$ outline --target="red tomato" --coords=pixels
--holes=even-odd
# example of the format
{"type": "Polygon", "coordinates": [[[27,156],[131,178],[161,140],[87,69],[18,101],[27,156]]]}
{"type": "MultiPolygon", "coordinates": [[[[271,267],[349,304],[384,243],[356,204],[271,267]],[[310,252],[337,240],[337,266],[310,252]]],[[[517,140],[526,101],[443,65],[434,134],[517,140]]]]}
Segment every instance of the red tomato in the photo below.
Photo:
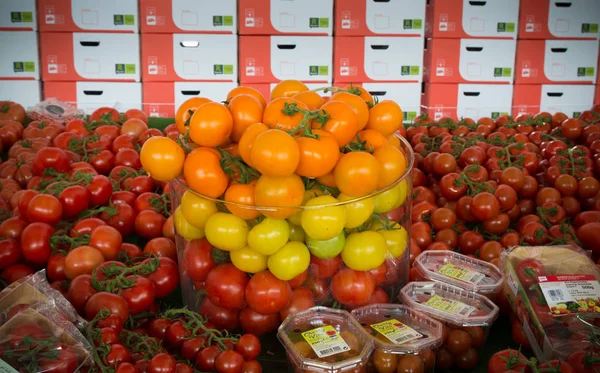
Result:
{"type": "Polygon", "coordinates": [[[38,151],[35,157],[33,164],[33,169],[36,175],[43,175],[45,170],[51,168],[55,171],[59,173],[67,172],[70,166],[69,165],[70,163],[66,153],[61,149],[54,147],[45,147],[38,151]]]}
{"type": "Polygon", "coordinates": [[[127,348],[119,344],[114,344],[110,346],[110,352],[106,355],[105,360],[107,364],[116,366],[122,363],[126,363],[132,361],[131,355],[127,348]]]}
{"type": "Polygon", "coordinates": [[[488,373],[502,373],[508,370],[514,370],[523,372],[528,371],[528,365],[525,363],[519,362],[516,360],[528,360],[525,356],[518,351],[509,349],[503,350],[496,353],[491,357],[488,363],[488,373]]]}
{"type": "Polygon", "coordinates": [[[91,183],[85,186],[90,196],[89,205],[91,207],[106,205],[109,201],[111,197],[113,190],[112,184],[106,176],[98,175],[93,178],[91,183]]]}
{"type": "Polygon", "coordinates": [[[78,235],[82,235],[87,233],[91,233],[95,228],[99,226],[106,225],[105,222],[97,218],[87,218],[79,221],[72,227],[70,233],[69,231],[69,236],[74,237],[78,235]]]}
{"type": "Polygon", "coordinates": [[[160,263],[159,268],[154,272],[146,276],[154,285],[156,298],[162,298],[172,293],[176,289],[179,284],[179,274],[176,262],[171,259],[164,257],[159,258],[160,263]]]}
{"type": "Polygon", "coordinates": [[[237,329],[239,325],[239,310],[235,309],[228,308],[224,308],[216,305],[207,298],[205,298],[202,302],[200,306],[199,313],[204,316],[208,318],[210,322],[214,324],[216,328],[220,329],[224,329],[229,331],[233,331],[237,329]]]}
{"type": "Polygon", "coordinates": [[[134,209],[129,205],[122,202],[114,203],[114,207],[118,212],[112,216],[106,212],[103,212],[100,217],[103,220],[110,226],[118,230],[121,235],[126,237],[132,234],[134,230],[136,213],[134,209]]]}
{"type": "MultiPolygon", "coordinates": [[[[65,256],[60,253],[56,253],[51,256],[48,261],[46,268],[47,275],[50,281],[53,282],[58,281],[67,280],[65,272],[65,256]]],[[[0,261],[1,264],[1,258],[0,261]]]]}
{"type": "Polygon", "coordinates": [[[27,219],[31,222],[37,222],[46,223],[50,225],[56,225],[61,219],[63,211],[62,205],[58,198],[47,194],[36,194],[30,201],[27,210],[27,219]]]}
{"type": "Polygon", "coordinates": [[[53,227],[45,223],[36,222],[38,223],[32,223],[23,230],[20,243],[22,254],[25,259],[32,263],[43,265],[46,264],[52,253],[52,250],[50,246],[50,238],[55,232],[53,227]]]}
{"type": "Polygon", "coordinates": [[[21,252],[19,244],[16,240],[8,238],[4,238],[0,243],[0,270],[3,270],[17,263],[21,256],[21,252]]]}
{"type": "Polygon", "coordinates": [[[222,307],[240,309],[245,305],[245,299],[244,292],[249,281],[246,273],[238,269],[231,264],[223,264],[216,267],[209,272],[206,281],[206,290],[208,298],[215,304],[222,307]]]}
{"type": "Polygon", "coordinates": [[[88,301],[92,295],[96,294],[96,291],[91,284],[91,275],[85,274],[76,277],[71,281],[67,295],[68,300],[75,308],[80,314],[84,314],[86,305],[88,301]]]}
{"type": "Polygon", "coordinates": [[[279,314],[277,313],[266,315],[261,314],[253,310],[249,306],[240,311],[239,319],[241,327],[245,332],[260,336],[276,331],[281,322],[279,314]]]}
{"type": "Polygon", "coordinates": [[[249,307],[262,314],[269,314],[281,311],[290,301],[292,294],[291,286],[285,281],[277,279],[270,271],[266,270],[253,275],[250,279],[245,290],[245,296],[249,307]]]}
{"type": "Polygon", "coordinates": [[[122,242],[122,237],[118,230],[108,225],[101,225],[92,230],[89,240],[89,245],[99,250],[102,254],[105,260],[113,260],[117,258],[122,242]]]}
{"type": "Polygon", "coordinates": [[[23,231],[29,223],[24,217],[16,216],[7,219],[3,221],[0,225],[0,237],[9,238],[19,240],[21,235],[23,231]]]}
{"type": "Polygon", "coordinates": [[[216,370],[220,373],[242,373],[243,370],[244,360],[243,356],[239,353],[235,351],[227,350],[218,355],[215,361],[215,366],[216,370]]]}
{"type": "Polygon", "coordinates": [[[209,271],[215,267],[215,263],[212,254],[213,247],[206,238],[195,240],[193,240],[185,244],[183,255],[183,261],[184,271],[192,281],[205,281],[208,275],[209,271]]]}
{"type": "Polygon", "coordinates": [[[315,306],[312,293],[308,288],[301,287],[294,290],[289,304],[284,307],[280,312],[280,316],[282,320],[285,320],[289,314],[294,314],[297,312],[311,308],[315,306]]]}
{"type": "Polygon", "coordinates": [[[4,269],[0,274],[0,277],[3,278],[10,284],[26,276],[33,274],[35,272],[31,268],[26,265],[22,264],[15,264],[4,269]]]}
{"type": "Polygon", "coordinates": [[[153,357],[148,364],[147,373],[176,373],[176,369],[177,361],[170,355],[166,353],[162,353],[153,357]]]}
{"type": "Polygon", "coordinates": [[[566,362],[573,367],[576,373],[597,373],[600,369],[600,355],[590,353],[586,351],[577,351],[568,356],[566,362]]]}
{"type": "Polygon", "coordinates": [[[547,362],[539,365],[538,369],[543,369],[554,368],[557,372],[564,373],[576,373],[576,370],[567,362],[562,361],[558,360],[551,360],[547,362]]]}
{"type": "Polygon", "coordinates": [[[92,295],[88,300],[85,307],[85,315],[88,320],[92,320],[101,309],[108,309],[112,315],[118,316],[122,324],[126,321],[129,316],[129,309],[127,301],[122,296],[106,292],[99,292],[92,295]]]}
{"type": "Polygon", "coordinates": [[[151,239],[162,236],[162,228],[166,220],[164,216],[152,210],[144,210],[139,212],[135,220],[135,230],[137,234],[144,238],[151,239]]]}
{"type": "Polygon", "coordinates": [[[331,291],[334,298],[342,304],[350,306],[360,306],[368,303],[374,293],[376,284],[372,275],[368,272],[355,271],[347,268],[341,270],[335,275],[333,277],[331,283],[331,291]]]}
{"type": "Polygon", "coordinates": [[[157,318],[151,321],[148,327],[148,331],[149,335],[153,337],[161,340],[166,338],[166,333],[169,327],[173,322],[173,321],[167,319],[157,318]]]}
{"type": "Polygon", "coordinates": [[[162,237],[158,237],[150,240],[146,245],[143,250],[144,254],[151,254],[155,255],[159,257],[166,257],[177,261],[177,251],[175,243],[171,240],[167,238],[162,237]]]}
{"type": "Polygon", "coordinates": [[[261,344],[259,339],[255,335],[251,334],[245,334],[240,337],[238,342],[235,347],[235,350],[242,355],[245,360],[252,360],[256,358],[260,354],[261,348],[261,344]]]}
{"type": "Polygon", "coordinates": [[[78,215],[84,210],[88,207],[90,199],[88,191],[82,186],[78,185],[74,185],[68,187],[61,191],[58,197],[59,200],[62,205],[62,216],[67,219],[74,217],[78,215]]]}
{"type": "Polygon", "coordinates": [[[146,278],[141,276],[129,276],[127,280],[133,281],[134,285],[132,287],[125,289],[121,292],[121,296],[126,300],[129,307],[129,312],[132,316],[138,314],[148,309],[153,303],[155,299],[155,291],[154,284],[146,278]]]}
{"type": "Polygon", "coordinates": [[[516,269],[517,275],[520,281],[524,288],[528,289],[532,285],[538,283],[538,277],[545,275],[545,269],[542,263],[536,259],[528,258],[523,260],[517,265],[516,269]]]}

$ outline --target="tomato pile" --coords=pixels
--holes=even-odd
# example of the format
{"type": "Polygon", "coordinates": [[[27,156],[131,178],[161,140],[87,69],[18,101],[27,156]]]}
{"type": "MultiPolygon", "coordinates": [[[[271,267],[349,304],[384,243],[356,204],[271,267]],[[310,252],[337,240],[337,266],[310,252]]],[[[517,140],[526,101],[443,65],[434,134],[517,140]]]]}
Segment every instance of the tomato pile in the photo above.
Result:
{"type": "Polygon", "coordinates": [[[147,139],[166,136],[178,128],[174,123],[163,131],[148,128],[146,114],[136,109],[122,114],[111,108],[99,108],[87,120],[74,119],[65,124],[33,121],[24,126],[23,108],[13,103],[2,103],[10,106],[11,118],[0,121],[0,141],[9,158],[0,165],[0,277],[4,283],[11,283],[44,268],[52,286],[63,294],[81,315],[90,321],[85,334],[95,346],[95,372],[173,372],[193,372],[192,367],[201,367],[201,371],[232,372],[259,372],[263,369],[255,359],[260,350],[260,343],[254,335],[234,335],[217,328],[202,315],[186,310],[161,312],[166,300],[180,286],[169,187],[149,177],[142,167],[139,152],[147,139]]]}

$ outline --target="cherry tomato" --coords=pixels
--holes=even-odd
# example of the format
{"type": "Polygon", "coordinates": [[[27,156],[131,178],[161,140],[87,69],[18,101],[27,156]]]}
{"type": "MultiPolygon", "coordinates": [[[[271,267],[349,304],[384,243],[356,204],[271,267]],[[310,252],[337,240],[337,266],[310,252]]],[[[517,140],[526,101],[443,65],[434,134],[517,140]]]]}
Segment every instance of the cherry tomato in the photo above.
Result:
{"type": "Polygon", "coordinates": [[[85,315],[88,320],[92,320],[101,309],[108,309],[111,315],[115,315],[120,319],[122,324],[126,321],[129,316],[129,309],[127,301],[122,296],[106,292],[99,292],[92,295],[88,300],[85,307],[85,315]]]}
{"type": "Polygon", "coordinates": [[[37,222],[28,225],[23,231],[20,242],[21,252],[24,258],[30,262],[41,265],[46,264],[52,253],[52,250],[50,246],[50,238],[55,232],[53,227],[45,223],[37,222]]]}
{"type": "Polygon", "coordinates": [[[166,257],[159,257],[160,264],[158,269],[154,272],[146,276],[154,285],[156,298],[163,298],[172,293],[176,289],[179,284],[179,275],[177,263],[171,259],[166,257]]]}

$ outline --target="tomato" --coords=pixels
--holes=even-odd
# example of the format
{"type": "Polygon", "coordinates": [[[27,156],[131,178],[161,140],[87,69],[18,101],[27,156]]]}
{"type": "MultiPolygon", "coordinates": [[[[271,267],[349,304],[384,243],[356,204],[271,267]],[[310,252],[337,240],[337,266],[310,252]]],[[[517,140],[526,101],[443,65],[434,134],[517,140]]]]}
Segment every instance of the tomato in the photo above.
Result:
{"type": "Polygon", "coordinates": [[[378,148],[373,154],[373,155],[381,166],[380,178],[378,185],[378,189],[381,189],[393,183],[403,176],[407,168],[407,162],[405,157],[399,149],[389,145],[385,145],[378,148]]]}
{"type": "Polygon", "coordinates": [[[182,236],[185,240],[189,240],[200,239],[204,237],[206,232],[193,226],[185,219],[183,215],[181,205],[175,211],[173,215],[173,221],[174,227],[177,233],[182,236]]]}
{"type": "Polygon", "coordinates": [[[219,373],[243,373],[244,360],[243,356],[239,353],[231,350],[227,350],[218,355],[215,360],[215,367],[219,373]]]}
{"type": "Polygon", "coordinates": [[[267,256],[275,253],[288,242],[290,235],[290,229],[287,221],[279,219],[265,218],[263,221],[256,225],[249,231],[247,240],[249,248],[258,253],[267,256]]]}
{"type": "Polygon", "coordinates": [[[343,155],[338,162],[334,170],[335,181],[341,192],[347,195],[355,197],[360,197],[368,194],[377,189],[379,182],[381,166],[375,157],[369,153],[361,152],[351,152],[343,155]]]}
{"type": "Polygon", "coordinates": [[[539,260],[531,258],[526,258],[519,263],[516,268],[517,275],[522,286],[527,289],[534,284],[538,283],[538,276],[545,276],[545,269],[543,265],[539,260]]]}
{"type": "Polygon", "coordinates": [[[306,203],[307,209],[302,212],[301,217],[301,225],[308,237],[321,241],[333,239],[341,233],[346,223],[346,208],[343,206],[335,206],[339,201],[333,197],[328,195],[314,197],[306,203]],[[314,208],[317,206],[322,206],[324,207],[314,208]]]}
{"type": "Polygon", "coordinates": [[[99,292],[92,295],[88,300],[85,307],[85,315],[88,320],[92,320],[101,309],[108,309],[111,315],[117,316],[121,321],[121,325],[125,322],[129,316],[129,309],[127,301],[122,296],[106,292],[99,292]]]}
{"type": "Polygon", "coordinates": [[[215,263],[212,254],[213,247],[205,238],[197,240],[193,240],[186,244],[183,251],[183,259],[184,271],[192,281],[205,281],[210,270],[215,267],[215,263]]]}
{"type": "Polygon", "coordinates": [[[259,100],[259,101],[263,107],[266,106],[266,101],[264,97],[261,92],[254,88],[245,86],[240,86],[233,88],[227,95],[227,101],[229,101],[234,97],[238,95],[244,94],[253,96],[254,97],[259,100]]]}
{"type": "Polygon", "coordinates": [[[403,113],[399,106],[393,101],[385,100],[378,103],[371,108],[369,114],[369,118],[365,128],[376,130],[386,136],[393,134],[402,126],[403,118],[403,113]]]}
{"type": "Polygon", "coordinates": [[[358,117],[352,106],[345,102],[341,101],[330,100],[320,108],[320,112],[326,115],[327,120],[323,123],[318,119],[313,122],[313,128],[319,128],[331,133],[340,148],[343,147],[352,141],[359,129],[359,124],[358,117]]]}
{"type": "Polygon", "coordinates": [[[251,159],[251,150],[253,146],[255,140],[258,135],[268,130],[267,126],[261,123],[255,123],[247,127],[247,128],[241,137],[239,141],[238,148],[240,155],[245,162],[252,167],[254,166],[251,159]]]}
{"type": "Polygon", "coordinates": [[[214,198],[221,196],[227,188],[228,184],[228,179],[220,165],[220,157],[210,149],[201,147],[194,150],[189,154],[185,160],[183,168],[185,177],[188,184],[191,189],[203,195],[214,198]]]}
{"type": "Polygon", "coordinates": [[[222,104],[214,102],[209,102],[198,106],[190,119],[189,130],[190,139],[195,143],[201,146],[213,147],[223,145],[232,133],[233,127],[233,117],[227,107],[222,104]]]}
{"type": "Polygon", "coordinates": [[[19,244],[15,239],[4,238],[0,243],[0,270],[3,270],[17,263],[21,256],[21,252],[19,244]]]}
{"type": "Polygon", "coordinates": [[[400,355],[398,359],[398,363],[396,372],[401,373],[423,373],[425,368],[424,363],[420,356],[408,354],[404,355],[400,355]]]}
{"type": "Polygon", "coordinates": [[[156,298],[163,298],[173,292],[177,287],[179,283],[179,275],[177,263],[171,259],[166,257],[159,257],[160,264],[158,269],[154,272],[146,276],[154,285],[156,298]]]}
{"type": "Polygon", "coordinates": [[[133,282],[133,286],[123,290],[120,295],[128,302],[129,312],[132,316],[138,314],[148,309],[153,304],[155,297],[155,291],[153,283],[145,277],[139,276],[128,276],[127,279],[133,282]]]}
{"type": "Polygon", "coordinates": [[[181,134],[185,134],[189,126],[190,119],[193,114],[198,107],[206,103],[211,102],[211,100],[207,98],[201,97],[193,97],[183,102],[179,107],[175,115],[175,122],[178,129],[181,134]]]}
{"type": "MultiPolygon", "coordinates": [[[[361,225],[370,218],[374,210],[375,206],[375,200],[372,198],[368,198],[366,199],[361,199],[357,201],[353,202],[345,203],[344,206],[346,210],[346,222],[344,227],[350,229],[355,228],[361,225]]],[[[336,199],[341,202],[345,202],[356,198],[351,196],[340,193],[336,199]]]]}
{"type": "Polygon", "coordinates": [[[70,302],[80,314],[84,313],[87,302],[92,295],[96,293],[96,290],[92,287],[91,282],[91,275],[87,274],[83,274],[74,278],[69,285],[68,293],[67,294],[67,298],[70,302]]]}
{"type": "Polygon", "coordinates": [[[375,280],[372,275],[368,272],[355,271],[351,269],[347,268],[341,270],[333,276],[331,283],[331,291],[334,298],[341,303],[348,306],[355,307],[363,305],[369,302],[375,290],[375,280]]]}
{"type": "Polygon", "coordinates": [[[468,230],[459,235],[458,242],[458,246],[461,250],[461,254],[462,253],[466,255],[471,254],[475,254],[480,247],[484,244],[485,240],[482,235],[476,232],[468,230]]]}
{"type": "MultiPolygon", "coordinates": [[[[300,206],[303,200],[305,188],[302,179],[297,174],[293,174],[285,177],[271,177],[263,175],[258,179],[255,188],[255,201],[257,206],[288,207],[300,206]]],[[[284,219],[292,215],[296,210],[288,208],[279,208],[274,211],[262,211],[263,215],[273,218],[284,219]]]]}
{"type": "Polygon", "coordinates": [[[137,118],[128,118],[121,127],[120,132],[121,135],[125,135],[124,134],[133,136],[137,138],[145,131],[148,130],[147,121],[137,118]]]}
{"type": "Polygon", "coordinates": [[[156,355],[149,361],[146,373],[176,373],[177,361],[170,355],[166,353],[161,353],[156,355]]]}
{"type": "Polygon", "coordinates": [[[473,346],[473,340],[470,334],[465,331],[461,330],[454,330],[449,333],[446,343],[446,347],[452,354],[459,355],[464,353],[473,346]]]}
{"type": "Polygon", "coordinates": [[[305,115],[300,112],[296,112],[292,115],[288,115],[284,113],[285,107],[295,105],[298,109],[308,110],[308,107],[303,102],[295,100],[291,98],[283,97],[279,98],[273,98],[267,105],[263,113],[263,123],[270,128],[278,128],[284,130],[284,131],[296,129],[303,119],[305,115]]]}
{"type": "Polygon", "coordinates": [[[0,101],[0,120],[5,121],[15,121],[20,123],[24,122],[27,116],[25,110],[23,106],[15,102],[11,101],[0,101]]]}
{"type": "Polygon", "coordinates": [[[41,149],[36,155],[33,164],[33,171],[38,175],[42,175],[45,169],[49,168],[53,168],[57,172],[61,173],[69,170],[69,161],[67,156],[65,152],[61,149],[53,147],[47,147],[41,149]]]}
{"type": "Polygon", "coordinates": [[[230,331],[238,330],[239,324],[239,309],[226,308],[216,305],[207,298],[205,298],[200,305],[199,313],[209,319],[212,324],[218,329],[224,329],[230,331]]]}
{"type": "Polygon", "coordinates": [[[21,253],[25,259],[32,263],[43,265],[46,264],[52,253],[52,250],[50,246],[50,238],[55,232],[53,227],[45,223],[36,222],[30,224],[23,230],[20,241],[21,253]]]}
{"type": "Polygon", "coordinates": [[[520,371],[524,372],[529,370],[528,364],[521,362],[516,361],[519,360],[528,360],[525,356],[516,350],[507,349],[495,353],[490,359],[488,363],[488,373],[502,373],[508,370],[520,371]]]}
{"type": "Polygon", "coordinates": [[[377,232],[369,231],[351,233],[347,236],[345,246],[341,253],[342,260],[350,268],[356,271],[368,271],[376,268],[383,264],[387,250],[386,239],[377,232]]]}
{"type": "Polygon", "coordinates": [[[162,181],[169,181],[181,174],[184,165],[185,155],[181,146],[171,139],[166,137],[152,137],[144,143],[140,152],[140,160],[143,167],[155,180],[162,181]]]}
{"type": "Polygon", "coordinates": [[[61,220],[63,209],[61,203],[57,198],[51,195],[43,194],[38,194],[30,200],[27,210],[27,217],[29,221],[46,223],[52,225],[56,224],[61,220]]]}
{"type": "Polygon", "coordinates": [[[230,203],[225,204],[225,206],[232,214],[245,220],[249,220],[257,218],[260,214],[260,212],[254,208],[255,204],[255,188],[254,184],[239,184],[234,182],[230,184],[225,193],[224,200],[230,203]],[[247,206],[240,206],[245,205],[247,206]]]}
{"type": "Polygon", "coordinates": [[[163,215],[151,210],[146,210],[141,212],[136,216],[135,221],[135,230],[137,234],[146,239],[151,239],[162,236],[162,228],[166,220],[163,215]]]}
{"type": "Polygon", "coordinates": [[[262,174],[267,176],[278,177],[288,176],[294,173],[299,164],[300,151],[298,145],[292,136],[283,131],[276,129],[272,129],[263,132],[257,135],[252,146],[250,154],[252,165],[262,174]]]}
{"type": "Polygon", "coordinates": [[[395,222],[389,229],[382,227],[380,228],[378,224],[371,225],[371,230],[376,230],[378,234],[380,234],[385,239],[387,251],[393,258],[399,258],[403,255],[405,251],[408,246],[408,233],[406,229],[395,222]]]}
{"type": "Polygon", "coordinates": [[[215,361],[218,355],[223,351],[217,346],[212,345],[203,349],[197,354],[195,362],[196,364],[196,368],[200,369],[204,371],[215,371],[215,361]]]}
{"type": "Polygon", "coordinates": [[[287,281],[291,280],[305,271],[306,271],[310,263],[310,253],[307,247],[303,243],[295,241],[290,241],[275,253],[268,257],[268,268],[274,276],[281,280],[287,281]]]}
{"type": "Polygon", "coordinates": [[[264,104],[256,97],[249,94],[238,94],[230,99],[228,105],[229,111],[231,112],[233,123],[231,138],[234,142],[239,142],[246,128],[252,124],[261,122],[263,114],[264,104]]]}
{"type": "Polygon", "coordinates": [[[202,336],[194,337],[193,338],[184,340],[181,346],[181,356],[185,359],[189,361],[195,361],[196,357],[198,353],[206,344],[206,338],[202,336]]]}
{"type": "Polygon", "coordinates": [[[312,255],[318,258],[323,259],[327,259],[335,257],[339,255],[342,251],[344,247],[345,243],[345,236],[344,232],[340,232],[337,236],[331,239],[327,240],[315,240],[309,237],[306,238],[306,244],[308,248],[312,255]]]}
{"type": "Polygon", "coordinates": [[[307,106],[309,110],[313,111],[317,110],[326,102],[325,99],[316,92],[312,91],[303,91],[295,94],[291,97],[296,100],[302,102],[307,106]]]}
{"type": "Polygon", "coordinates": [[[151,255],[159,257],[166,257],[176,261],[177,257],[177,249],[175,243],[171,240],[167,238],[163,237],[156,237],[147,242],[144,248],[143,253],[147,255],[151,255]]]}
{"type": "Polygon", "coordinates": [[[593,250],[594,253],[598,253],[600,250],[600,237],[598,234],[600,227],[600,222],[593,222],[582,225],[578,228],[576,233],[579,240],[580,240],[584,249],[593,250]]]}
{"type": "Polygon", "coordinates": [[[206,237],[212,245],[222,250],[228,251],[232,251],[240,249],[246,246],[249,229],[246,221],[234,215],[226,213],[218,212],[211,216],[206,223],[205,230],[206,237]]]}
{"type": "Polygon", "coordinates": [[[281,97],[292,97],[300,92],[304,92],[309,90],[307,86],[303,83],[297,80],[283,80],[274,87],[271,92],[271,101],[275,100],[281,97]]]}
{"type": "Polygon", "coordinates": [[[301,287],[294,290],[291,298],[289,302],[280,312],[281,319],[284,320],[286,319],[288,315],[314,307],[315,305],[312,292],[308,288],[301,287]]]}
{"type": "Polygon", "coordinates": [[[369,107],[363,98],[355,94],[347,92],[338,92],[331,97],[330,100],[335,101],[341,101],[346,103],[350,105],[357,116],[358,124],[358,129],[362,130],[367,124],[369,116],[369,107]]]}
{"type": "Polygon", "coordinates": [[[584,350],[571,353],[565,361],[574,369],[576,373],[593,373],[597,372],[600,368],[600,364],[599,362],[600,356],[594,353],[594,354],[584,350]]]}
{"type": "Polygon", "coordinates": [[[91,184],[86,185],[86,189],[89,194],[89,206],[93,207],[107,204],[111,197],[113,190],[112,185],[110,181],[106,176],[102,175],[98,175],[93,177],[91,184]]]}
{"type": "Polygon", "coordinates": [[[249,307],[246,307],[241,310],[239,317],[241,327],[245,332],[260,336],[276,331],[281,322],[279,314],[277,313],[266,315],[261,314],[253,310],[249,307]]]}
{"type": "Polygon", "coordinates": [[[105,260],[114,260],[118,255],[122,242],[122,237],[118,230],[108,225],[102,225],[104,226],[99,226],[92,230],[89,240],[89,245],[101,252],[105,260]]]}
{"type": "Polygon", "coordinates": [[[58,198],[62,206],[62,216],[65,218],[69,218],[74,217],[78,215],[84,210],[88,207],[90,198],[87,190],[82,186],[78,185],[74,185],[66,188],[60,192],[58,198]]]}
{"type": "Polygon", "coordinates": [[[470,370],[474,369],[478,362],[479,358],[477,350],[473,348],[470,348],[464,353],[460,355],[456,356],[454,360],[457,367],[463,370],[470,370]]]}
{"type": "Polygon", "coordinates": [[[79,246],[68,253],[65,259],[65,274],[68,279],[73,279],[78,276],[84,274],[92,274],[93,269],[105,261],[105,259],[101,251],[91,246],[79,246]]]}
{"type": "Polygon", "coordinates": [[[241,309],[245,303],[245,299],[244,292],[249,280],[246,274],[231,264],[223,264],[216,267],[209,272],[206,281],[206,290],[208,298],[216,305],[227,308],[241,309]]]}
{"type": "Polygon", "coordinates": [[[249,307],[262,314],[269,314],[281,311],[289,302],[292,295],[292,291],[290,285],[285,281],[278,279],[270,271],[263,271],[255,274],[249,281],[245,291],[245,296],[249,307]]]}
{"type": "Polygon", "coordinates": [[[181,201],[181,211],[187,222],[196,228],[201,229],[205,229],[206,222],[210,217],[218,211],[215,203],[189,191],[186,191],[183,195],[181,201]]]}

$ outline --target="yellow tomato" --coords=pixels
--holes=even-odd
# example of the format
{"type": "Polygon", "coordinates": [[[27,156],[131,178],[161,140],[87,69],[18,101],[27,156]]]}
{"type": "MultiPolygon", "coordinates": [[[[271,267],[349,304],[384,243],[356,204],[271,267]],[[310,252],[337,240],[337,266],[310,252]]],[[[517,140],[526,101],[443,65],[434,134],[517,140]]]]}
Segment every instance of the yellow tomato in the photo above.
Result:
{"type": "MultiPolygon", "coordinates": [[[[347,213],[347,217],[345,227],[349,229],[355,228],[361,225],[368,220],[374,211],[375,205],[374,198],[367,198],[354,202],[348,203],[344,205],[346,209],[347,213]]],[[[356,198],[356,197],[349,196],[342,193],[338,195],[337,199],[342,202],[350,200],[356,198]]]]}
{"type": "Polygon", "coordinates": [[[309,268],[310,260],[310,253],[307,247],[302,242],[290,241],[274,254],[268,258],[268,267],[274,276],[281,280],[288,281],[299,275],[309,268]]]}
{"type": "Polygon", "coordinates": [[[315,207],[315,208],[304,210],[301,216],[301,225],[307,235],[313,239],[318,240],[328,240],[334,238],[343,230],[346,223],[346,208],[342,206],[316,207],[318,206],[332,204],[339,202],[334,196],[324,195],[309,200],[306,204],[307,207],[315,207]]]}
{"type": "Polygon", "coordinates": [[[387,250],[389,254],[395,258],[401,257],[404,253],[408,245],[408,233],[404,227],[397,223],[393,224],[389,229],[385,229],[380,223],[375,222],[371,225],[371,229],[383,236],[386,242],[387,246],[387,250]]]}
{"type": "Polygon", "coordinates": [[[140,160],[143,167],[150,175],[154,179],[158,181],[165,182],[170,181],[181,174],[183,167],[185,158],[185,154],[182,148],[173,140],[167,137],[160,137],[150,137],[144,144],[140,152],[140,160]]]}
{"type": "Polygon", "coordinates": [[[218,212],[211,216],[206,223],[205,231],[208,241],[214,246],[225,251],[232,251],[244,248],[247,244],[247,240],[249,229],[246,221],[234,215],[228,213],[218,212]]]}
{"type": "Polygon", "coordinates": [[[383,236],[376,232],[372,231],[355,232],[347,236],[345,245],[341,253],[342,260],[348,268],[358,271],[370,271],[380,266],[384,263],[387,250],[387,245],[383,236]]]}
{"type": "Polygon", "coordinates": [[[195,227],[188,222],[183,215],[180,205],[175,211],[174,216],[174,224],[176,232],[180,235],[186,240],[190,241],[196,239],[200,239],[205,236],[205,232],[202,230],[195,227]]]}
{"type": "Polygon", "coordinates": [[[184,217],[189,223],[195,227],[203,230],[209,218],[218,211],[216,204],[189,191],[186,191],[182,196],[180,208],[184,217]]]}
{"type": "Polygon", "coordinates": [[[230,259],[234,266],[242,271],[249,273],[256,273],[267,269],[267,261],[268,257],[255,251],[247,246],[241,249],[230,252],[230,259]]]}

